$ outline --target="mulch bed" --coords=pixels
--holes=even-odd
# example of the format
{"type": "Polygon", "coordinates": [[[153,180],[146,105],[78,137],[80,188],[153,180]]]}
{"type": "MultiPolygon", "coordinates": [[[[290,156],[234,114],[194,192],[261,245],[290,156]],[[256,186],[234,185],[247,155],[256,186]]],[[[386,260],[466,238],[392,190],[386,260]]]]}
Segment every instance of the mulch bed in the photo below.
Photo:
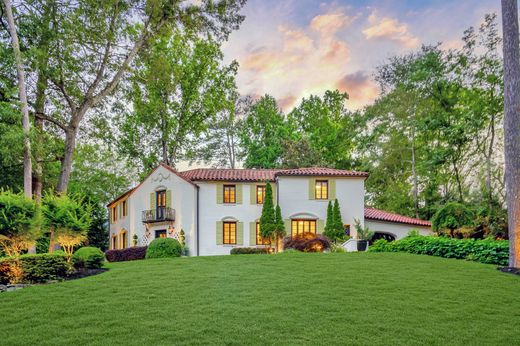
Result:
{"type": "Polygon", "coordinates": [[[519,268],[505,267],[497,267],[499,268],[496,268],[502,272],[511,274],[516,275],[520,275],[520,270],[519,268]]]}

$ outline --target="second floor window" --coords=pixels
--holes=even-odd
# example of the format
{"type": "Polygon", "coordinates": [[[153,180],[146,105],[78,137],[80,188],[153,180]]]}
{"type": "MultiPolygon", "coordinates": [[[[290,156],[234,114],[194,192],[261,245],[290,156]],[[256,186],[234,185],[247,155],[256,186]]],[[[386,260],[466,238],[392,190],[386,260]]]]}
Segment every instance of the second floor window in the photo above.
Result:
{"type": "Polygon", "coordinates": [[[117,208],[118,207],[114,206],[111,208],[112,216],[112,220],[114,223],[117,219],[117,208]]]}
{"type": "Polygon", "coordinates": [[[259,204],[263,204],[264,202],[265,197],[265,193],[266,187],[264,186],[256,186],[256,203],[259,204]]]}
{"type": "Polygon", "coordinates": [[[166,191],[164,190],[160,191],[157,191],[156,194],[156,206],[159,207],[165,207],[166,205],[166,191]]]}
{"type": "Polygon", "coordinates": [[[236,244],[237,227],[237,223],[235,222],[223,222],[223,244],[236,244]]]}
{"type": "Polygon", "coordinates": [[[226,203],[236,203],[236,185],[224,185],[223,188],[223,202],[226,203]]]}
{"type": "Polygon", "coordinates": [[[317,199],[321,199],[325,200],[328,199],[328,181],[326,180],[316,180],[315,187],[315,198],[317,199]]]}
{"type": "Polygon", "coordinates": [[[126,200],[122,202],[122,213],[123,217],[127,216],[127,202],[126,200]]]}

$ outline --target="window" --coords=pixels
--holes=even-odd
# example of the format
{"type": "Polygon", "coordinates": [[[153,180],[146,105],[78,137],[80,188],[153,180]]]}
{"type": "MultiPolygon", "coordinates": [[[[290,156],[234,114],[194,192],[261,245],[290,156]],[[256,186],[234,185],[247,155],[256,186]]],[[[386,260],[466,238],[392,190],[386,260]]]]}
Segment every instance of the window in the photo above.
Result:
{"type": "Polygon", "coordinates": [[[116,206],[114,206],[111,208],[112,216],[112,220],[114,223],[117,219],[117,210],[116,206]]]}
{"type": "Polygon", "coordinates": [[[117,236],[115,235],[113,235],[111,241],[111,248],[113,249],[117,249],[117,236]]]}
{"type": "Polygon", "coordinates": [[[317,199],[321,199],[325,200],[328,199],[328,181],[326,180],[316,180],[315,187],[315,198],[317,199]]]}
{"type": "Polygon", "coordinates": [[[127,202],[126,200],[122,202],[122,213],[123,217],[126,217],[127,215],[127,202]]]}
{"type": "Polygon", "coordinates": [[[260,230],[260,223],[258,222],[256,222],[256,245],[269,245],[270,243],[269,239],[261,237],[260,230]]]}
{"type": "Polygon", "coordinates": [[[223,198],[223,202],[226,203],[236,203],[236,185],[224,185],[223,188],[224,189],[223,194],[224,194],[223,198]]]}
{"type": "Polygon", "coordinates": [[[304,233],[312,233],[316,234],[316,220],[300,219],[298,220],[296,219],[291,221],[291,236],[294,237],[300,235],[304,233]]]}
{"type": "Polygon", "coordinates": [[[262,204],[264,203],[266,187],[262,185],[263,186],[256,186],[256,203],[258,204],[262,204]]]}
{"type": "Polygon", "coordinates": [[[127,248],[127,233],[128,232],[124,231],[120,233],[120,238],[121,244],[120,249],[124,249],[127,248]]]}
{"type": "Polygon", "coordinates": [[[223,222],[223,244],[236,244],[237,227],[237,223],[235,222],[223,222]]]}
{"type": "Polygon", "coordinates": [[[160,230],[156,230],[155,233],[155,238],[166,238],[167,236],[166,230],[164,229],[160,230]]]}
{"type": "Polygon", "coordinates": [[[166,205],[166,190],[156,191],[156,206],[159,207],[165,207],[166,205]]]}
{"type": "Polygon", "coordinates": [[[350,236],[351,228],[350,224],[344,224],[344,230],[346,235],[349,236],[350,236]]]}

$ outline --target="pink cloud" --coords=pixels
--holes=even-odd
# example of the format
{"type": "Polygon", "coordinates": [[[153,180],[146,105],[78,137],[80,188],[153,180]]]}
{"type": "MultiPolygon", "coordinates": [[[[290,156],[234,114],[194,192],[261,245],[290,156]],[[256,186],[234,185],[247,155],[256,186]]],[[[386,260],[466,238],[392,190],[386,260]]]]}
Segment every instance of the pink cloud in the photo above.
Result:
{"type": "Polygon", "coordinates": [[[347,92],[349,95],[349,103],[350,103],[357,108],[372,102],[377,98],[379,91],[377,85],[367,73],[363,71],[356,71],[358,72],[345,74],[341,79],[336,82],[335,87],[342,92],[347,92]]]}
{"type": "Polygon", "coordinates": [[[310,27],[311,29],[324,35],[331,35],[337,32],[341,28],[349,26],[357,17],[351,17],[344,14],[340,12],[330,13],[326,14],[318,15],[313,18],[310,23],[310,27]]]}
{"type": "Polygon", "coordinates": [[[399,22],[397,19],[386,17],[378,17],[375,11],[368,17],[368,20],[370,25],[362,31],[367,40],[376,39],[380,39],[394,41],[407,48],[413,48],[419,46],[419,39],[410,32],[407,24],[399,22]]]}

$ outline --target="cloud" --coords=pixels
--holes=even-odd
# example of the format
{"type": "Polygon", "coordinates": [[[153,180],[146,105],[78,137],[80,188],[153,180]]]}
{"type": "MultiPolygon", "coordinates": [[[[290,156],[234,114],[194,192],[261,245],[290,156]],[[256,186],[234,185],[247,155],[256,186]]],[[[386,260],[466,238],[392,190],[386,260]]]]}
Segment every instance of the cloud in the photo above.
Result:
{"type": "Polygon", "coordinates": [[[367,40],[377,39],[394,41],[407,48],[413,48],[419,46],[419,39],[410,32],[407,24],[399,22],[397,19],[386,17],[379,17],[374,10],[368,18],[369,26],[362,31],[367,40]]]}
{"type": "Polygon", "coordinates": [[[346,73],[341,79],[336,82],[335,87],[342,92],[347,92],[349,95],[349,101],[353,106],[357,108],[372,102],[379,95],[379,90],[376,84],[370,76],[364,71],[359,70],[353,73],[346,73]]]}
{"type": "Polygon", "coordinates": [[[355,16],[348,16],[340,12],[330,13],[326,14],[318,15],[313,18],[310,23],[310,27],[311,29],[324,35],[330,35],[335,33],[341,28],[349,26],[357,17],[355,16]]]}

